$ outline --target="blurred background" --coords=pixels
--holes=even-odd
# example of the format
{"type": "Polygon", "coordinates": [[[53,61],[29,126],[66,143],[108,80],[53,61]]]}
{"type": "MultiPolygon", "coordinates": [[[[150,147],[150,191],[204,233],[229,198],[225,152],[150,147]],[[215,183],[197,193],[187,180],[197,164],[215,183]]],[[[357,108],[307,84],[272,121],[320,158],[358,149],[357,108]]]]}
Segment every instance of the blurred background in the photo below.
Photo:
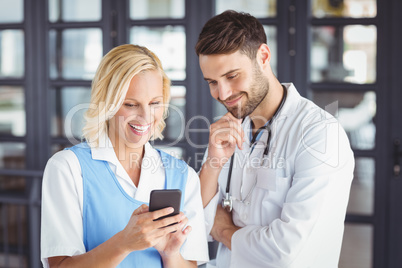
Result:
{"type": "Polygon", "coordinates": [[[194,47],[203,24],[214,15],[229,9],[247,12],[257,17],[264,25],[272,55],[271,65],[280,82],[293,82],[302,95],[312,100],[338,118],[348,135],[355,154],[356,165],[345,225],[345,231],[339,268],[402,267],[402,178],[400,174],[402,126],[401,88],[402,36],[402,1],[396,0],[125,0],[0,0],[0,267],[40,267],[40,229],[41,179],[46,162],[55,152],[80,141],[83,115],[89,104],[91,80],[103,55],[118,44],[131,43],[147,46],[159,56],[169,77],[173,81],[171,107],[163,141],[155,142],[155,146],[183,159],[198,171],[208,140],[208,126],[226,111],[211,98],[207,84],[202,77],[194,47]]]}

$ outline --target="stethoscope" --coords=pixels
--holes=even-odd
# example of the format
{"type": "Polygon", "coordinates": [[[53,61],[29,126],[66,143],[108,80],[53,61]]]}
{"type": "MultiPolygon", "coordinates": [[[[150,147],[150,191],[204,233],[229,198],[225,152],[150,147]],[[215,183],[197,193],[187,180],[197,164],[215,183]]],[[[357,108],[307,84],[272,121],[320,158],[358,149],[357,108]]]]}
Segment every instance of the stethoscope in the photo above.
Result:
{"type": "MultiPolygon", "coordinates": [[[[251,142],[252,145],[250,149],[250,153],[252,151],[257,143],[257,139],[263,130],[267,130],[268,134],[267,140],[264,151],[263,155],[263,159],[268,156],[271,138],[271,126],[274,120],[279,113],[283,106],[286,100],[287,94],[287,90],[283,85],[284,94],[280,104],[278,108],[275,112],[272,118],[268,121],[269,122],[257,130],[257,131],[253,136],[251,142]]],[[[235,153],[231,156],[229,168],[226,186],[226,190],[224,198],[222,200],[222,207],[230,212],[233,207],[233,202],[232,197],[230,193],[230,186],[234,161],[235,153]]],[[[243,203],[249,198],[255,187],[257,183],[257,180],[255,180],[253,185],[248,193],[245,198],[242,198],[243,190],[243,178],[245,174],[242,174],[242,178],[240,190],[240,195],[241,199],[239,201],[243,203]]],[[[261,161],[262,166],[264,161],[261,161]]]]}

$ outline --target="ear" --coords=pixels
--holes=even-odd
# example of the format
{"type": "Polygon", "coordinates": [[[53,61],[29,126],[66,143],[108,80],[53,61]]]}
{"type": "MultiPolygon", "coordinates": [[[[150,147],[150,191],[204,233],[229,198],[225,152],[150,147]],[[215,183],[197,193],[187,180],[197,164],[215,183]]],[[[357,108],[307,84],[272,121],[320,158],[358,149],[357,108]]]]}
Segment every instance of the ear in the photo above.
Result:
{"type": "Polygon", "coordinates": [[[270,50],[267,44],[261,44],[258,50],[257,55],[258,60],[263,67],[265,67],[270,64],[270,60],[271,56],[270,50]]]}

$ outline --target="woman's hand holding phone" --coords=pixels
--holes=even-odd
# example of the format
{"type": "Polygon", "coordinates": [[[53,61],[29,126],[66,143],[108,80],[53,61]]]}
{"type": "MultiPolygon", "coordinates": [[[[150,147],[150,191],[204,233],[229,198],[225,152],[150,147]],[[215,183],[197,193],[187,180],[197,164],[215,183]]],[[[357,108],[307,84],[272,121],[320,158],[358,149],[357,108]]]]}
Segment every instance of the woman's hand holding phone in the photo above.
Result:
{"type": "Polygon", "coordinates": [[[191,229],[190,225],[185,228],[188,221],[187,217],[180,211],[181,191],[177,189],[170,189],[168,190],[152,190],[150,197],[150,206],[143,204],[133,212],[127,225],[121,233],[127,249],[128,253],[135,250],[142,250],[151,247],[155,247],[162,256],[173,256],[179,254],[179,251],[187,236],[191,229]]]}
{"type": "MultiPolygon", "coordinates": [[[[182,215],[183,217],[181,221],[174,222],[173,224],[177,225],[177,229],[160,240],[160,241],[155,247],[161,255],[163,257],[168,257],[180,256],[180,249],[186,238],[191,229],[190,225],[184,229],[188,221],[188,220],[180,210],[181,196],[181,191],[178,189],[166,189],[164,190],[153,190],[150,195],[150,211],[159,211],[167,207],[174,207],[174,212],[157,220],[157,221],[166,220],[167,218],[176,217],[173,215],[182,215]]],[[[170,225],[166,225],[164,228],[172,227],[170,225]]]]}
{"type": "Polygon", "coordinates": [[[154,246],[158,251],[162,257],[168,257],[179,256],[180,254],[180,249],[187,237],[191,230],[191,226],[184,227],[187,225],[188,221],[187,216],[186,218],[182,212],[178,215],[183,215],[183,220],[173,226],[177,226],[177,231],[175,232],[170,233],[165,236],[154,246]]]}
{"type": "Polygon", "coordinates": [[[123,243],[122,244],[123,249],[127,251],[127,254],[133,251],[139,250],[143,250],[156,245],[163,241],[162,246],[159,246],[160,249],[164,249],[167,242],[171,236],[171,232],[178,231],[177,233],[182,233],[181,229],[183,228],[187,220],[183,213],[177,215],[164,218],[160,220],[155,220],[168,215],[175,211],[170,207],[165,208],[152,212],[149,211],[149,207],[147,205],[143,204],[133,212],[129,221],[125,228],[120,232],[123,243]]]}

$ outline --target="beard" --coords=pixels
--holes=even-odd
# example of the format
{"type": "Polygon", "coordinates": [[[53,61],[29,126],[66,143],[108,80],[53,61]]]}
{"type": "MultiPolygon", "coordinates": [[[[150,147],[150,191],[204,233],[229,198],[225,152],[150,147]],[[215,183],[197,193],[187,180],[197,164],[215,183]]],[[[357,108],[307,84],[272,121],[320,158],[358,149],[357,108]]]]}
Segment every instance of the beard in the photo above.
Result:
{"type": "Polygon", "coordinates": [[[219,100],[233,116],[239,119],[242,119],[251,114],[258,106],[264,99],[268,93],[269,89],[269,83],[268,78],[264,76],[260,69],[259,69],[257,64],[255,64],[253,70],[252,84],[251,84],[247,94],[246,90],[241,92],[231,99],[234,99],[242,95],[246,96],[246,101],[243,105],[240,103],[234,107],[227,107],[223,101],[219,100]]]}

